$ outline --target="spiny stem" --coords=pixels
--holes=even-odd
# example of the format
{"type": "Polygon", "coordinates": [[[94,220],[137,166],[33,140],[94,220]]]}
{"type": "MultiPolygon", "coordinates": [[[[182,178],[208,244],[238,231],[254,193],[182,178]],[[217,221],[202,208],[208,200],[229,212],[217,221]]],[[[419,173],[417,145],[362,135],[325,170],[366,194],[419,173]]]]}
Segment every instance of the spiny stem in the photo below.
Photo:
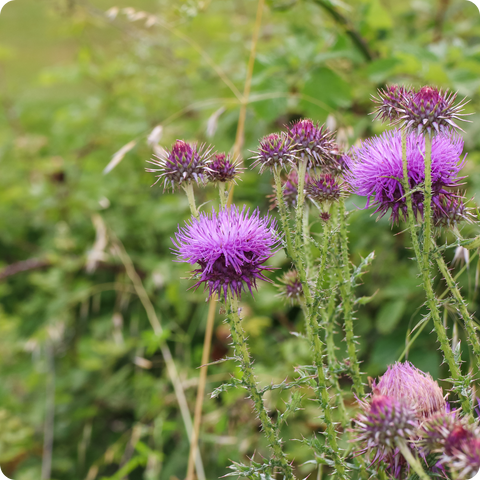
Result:
{"type": "Polygon", "coordinates": [[[344,318],[347,349],[352,375],[353,385],[356,392],[361,399],[365,394],[364,387],[361,378],[359,363],[357,357],[353,324],[353,312],[351,300],[351,290],[350,267],[349,261],[347,228],[345,206],[344,198],[339,201],[340,241],[341,249],[342,269],[338,270],[341,274],[340,281],[340,288],[342,299],[342,303],[344,318]]]}
{"type": "Polygon", "coordinates": [[[430,480],[429,476],[424,470],[421,464],[418,460],[412,453],[406,443],[402,440],[397,440],[397,445],[400,451],[406,460],[421,480],[430,480]]]}
{"type": "Polygon", "coordinates": [[[415,218],[413,211],[412,200],[410,189],[408,173],[407,146],[407,133],[404,129],[402,132],[402,153],[403,175],[403,185],[405,198],[407,206],[407,219],[408,223],[415,254],[419,262],[421,258],[421,253],[418,238],[416,231],[415,218]]]}
{"type": "Polygon", "coordinates": [[[330,398],[327,387],[328,387],[323,366],[323,344],[320,338],[320,334],[318,324],[315,320],[316,316],[309,314],[306,319],[307,321],[307,332],[313,352],[314,360],[314,365],[317,371],[317,382],[316,393],[323,411],[326,425],[326,442],[333,452],[333,458],[335,465],[337,475],[341,478],[345,478],[345,467],[338,451],[337,435],[332,417],[332,408],[330,404],[330,398]]]}
{"type": "Polygon", "coordinates": [[[425,141],[425,176],[424,199],[424,227],[423,250],[423,263],[426,268],[430,268],[429,256],[431,241],[431,213],[432,191],[431,165],[432,161],[431,157],[432,149],[432,141],[430,135],[424,135],[425,141]]]}
{"type": "Polygon", "coordinates": [[[264,432],[277,462],[278,462],[286,480],[293,480],[294,478],[291,466],[287,460],[285,453],[283,451],[278,429],[274,426],[264,404],[263,398],[261,394],[258,390],[253,370],[253,367],[247,345],[246,336],[241,323],[238,312],[238,301],[231,295],[228,296],[228,311],[227,322],[230,328],[232,340],[236,356],[240,357],[240,365],[243,375],[242,381],[249,392],[250,396],[254,403],[255,410],[260,420],[264,432]]]}
{"type": "Polygon", "coordinates": [[[218,183],[219,191],[219,195],[220,205],[222,209],[225,208],[226,204],[227,204],[226,189],[226,183],[224,182],[220,182],[218,183]]]}
{"type": "Polygon", "coordinates": [[[305,256],[307,272],[308,272],[312,263],[312,254],[310,244],[310,237],[309,214],[309,207],[305,203],[303,214],[303,232],[304,248],[303,246],[305,256]]]}
{"type": "Polygon", "coordinates": [[[282,224],[283,232],[285,235],[287,246],[287,254],[293,261],[295,258],[290,227],[288,217],[288,215],[284,199],[280,174],[280,170],[274,167],[273,171],[275,183],[276,191],[276,199],[279,212],[282,224]]]}
{"type": "Polygon", "coordinates": [[[457,306],[464,322],[468,340],[476,357],[477,365],[480,365],[480,342],[477,335],[477,327],[470,314],[464,299],[455,282],[442,256],[439,252],[435,252],[434,255],[438,266],[453,296],[457,302],[457,306]]]}
{"type": "MultiPolygon", "coordinates": [[[[415,219],[413,212],[410,189],[408,182],[408,168],[406,150],[406,132],[402,132],[402,151],[404,186],[408,212],[408,222],[416,257],[422,276],[424,288],[426,294],[428,307],[431,313],[436,333],[446,361],[449,367],[453,380],[459,382],[462,377],[460,369],[456,362],[445,328],[441,319],[436,298],[432,286],[429,256],[428,251],[431,239],[431,224],[430,220],[431,212],[431,142],[429,137],[425,137],[425,178],[424,213],[425,225],[423,247],[423,253],[420,249],[416,230],[415,219]]],[[[471,407],[467,398],[460,392],[456,389],[461,400],[464,411],[467,414],[471,412],[471,407]]]]}
{"type": "Polygon", "coordinates": [[[193,183],[189,182],[184,186],[183,187],[187,196],[192,216],[194,216],[197,220],[199,217],[199,213],[196,206],[194,194],[193,189],[193,183]]]}
{"type": "Polygon", "coordinates": [[[302,155],[299,161],[298,170],[298,190],[297,197],[296,216],[296,220],[295,243],[296,253],[299,254],[300,252],[302,241],[302,234],[303,230],[302,226],[305,195],[304,188],[305,184],[306,170],[308,158],[302,155]]]}

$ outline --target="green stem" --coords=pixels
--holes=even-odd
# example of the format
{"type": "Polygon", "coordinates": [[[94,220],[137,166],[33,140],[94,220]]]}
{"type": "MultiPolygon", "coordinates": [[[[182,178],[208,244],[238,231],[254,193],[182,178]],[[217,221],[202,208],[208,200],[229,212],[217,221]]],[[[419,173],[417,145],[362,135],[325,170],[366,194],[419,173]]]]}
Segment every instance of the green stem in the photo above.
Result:
{"type": "Polygon", "coordinates": [[[307,204],[305,204],[303,214],[303,229],[304,251],[305,256],[307,272],[308,272],[312,264],[312,254],[310,244],[310,237],[309,214],[309,208],[307,204]]]}
{"type": "Polygon", "coordinates": [[[407,219],[414,249],[416,257],[420,262],[421,254],[418,238],[416,231],[415,217],[413,212],[412,199],[410,189],[408,173],[407,146],[407,133],[404,129],[402,132],[402,153],[403,175],[403,185],[405,198],[407,206],[407,219]]]}
{"type": "Polygon", "coordinates": [[[340,289],[341,293],[344,318],[347,349],[352,375],[353,385],[357,394],[361,399],[365,394],[364,387],[361,378],[359,363],[357,357],[353,324],[353,312],[351,300],[351,290],[350,267],[349,261],[347,227],[345,205],[344,199],[340,199],[339,205],[340,239],[342,265],[340,281],[340,289]]]}
{"type": "MultiPolygon", "coordinates": [[[[423,283],[426,294],[428,307],[430,311],[436,333],[446,361],[449,367],[452,378],[456,384],[461,383],[462,377],[460,369],[456,362],[445,328],[441,319],[436,298],[432,286],[429,256],[429,251],[431,239],[431,142],[430,137],[425,136],[425,183],[424,206],[424,218],[425,226],[424,231],[423,252],[421,251],[416,231],[415,218],[413,212],[410,188],[408,182],[408,168],[406,150],[406,141],[407,135],[405,131],[402,134],[402,144],[403,180],[407,205],[408,215],[407,219],[416,256],[417,261],[422,275],[423,283]]],[[[471,407],[467,398],[455,388],[461,400],[464,411],[467,414],[471,412],[471,407]]]]}
{"type": "Polygon", "coordinates": [[[430,268],[430,261],[429,257],[431,242],[431,214],[432,192],[431,163],[431,159],[432,143],[430,135],[426,134],[425,137],[425,178],[424,201],[424,227],[423,250],[423,263],[426,268],[430,268]]]}
{"type": "Polygon", "coordinates": [[[199,213],[196,206],[194,194],[193,189],[193,183],[189,182],[184,186],[183,187],[187,196],[192,216],[193,215],[197,220],[199,217],[199,213]]]}
{"type": "Polygon", "coordinates": [[[439,252],[435,252],[434,256],[437,262],[437,264],[451,292],[457,303],[457,307],[464,322],[468,340],[476,357],[477,365],[480,365],[480,342],[477,335],[477,327],[470,314],[464,299],[453,278],[442,256],[439,252]]]}
{"type": "Polygon", "coordinates": [[[398,439],[396,443],[402,454],[411,467],[415,472],[421,480],[430,480],[429,476],[424,470],[421,464],[418,459],[414,456],[407,445],[403,439],[401,440],[398,439]]]}
{"type": "Polygon", "coordinates": [[[287,255],[293,260],[295,259],[293,246],[291,232],[289,223],[287,210],[284,199],[283,194],[280,172],[276,167],[273,171],[274,176],[276,191],[276,197],[278,209],[279,211],[283,229],[285,235],[287,246],[287,255]]]}
{"type": "Polygon", "coordinates": [[[222,209],[226,207],[227,203],[226,188],[226,182],[219,182],[218,185],[219,191],[219,195],[220,205],[222,209]]]}
{"type": "Polygon", "coordinates": [[[345,467],[338,450],[337,435],[332,417],[332,408],[330,404],[330,397],[328,391],[328,387],[323,366],[323,344],[320,338],[318,323],[314,321],[314,315],[307,315],[307,333],[311,343],[314,359],[314,363],[317,373],[317,382],[316,393],[323,411],[326,425],[326,443],[331,449],[337,475],[341,478],[345,478],[345,467]]]}
{"type": "Polygon", "coordinates": [[[303,228],[302,227],[305,196],[304,188],[305,186],[306,169],[308,160],[306,157],[302,156],[299,162],[298,169],[298,190],[297,195],[296,218],[295,245],[296,253],[300,259],[301,244],[303,228]]]}
{"type": "Polygon", "coordinates": [[[255,410],[260,420],[264,432],[274,456],[287,480],[293,480],[294,476],[290,465],[282,448],[282,443],[280,439],[278,430],[273,424],[264,404],[263,398],[261,394],[258,390],[253,370],[253,367],[247,345],[246,336],[241,323],[238,312],[238,302],[233,296],[229,295],[228,315],[227,320],[231,333],[232,341],[235,351],[235,355],[240,358],[240,366],[243,374],[242,381],[254,403],[255,410]]]}

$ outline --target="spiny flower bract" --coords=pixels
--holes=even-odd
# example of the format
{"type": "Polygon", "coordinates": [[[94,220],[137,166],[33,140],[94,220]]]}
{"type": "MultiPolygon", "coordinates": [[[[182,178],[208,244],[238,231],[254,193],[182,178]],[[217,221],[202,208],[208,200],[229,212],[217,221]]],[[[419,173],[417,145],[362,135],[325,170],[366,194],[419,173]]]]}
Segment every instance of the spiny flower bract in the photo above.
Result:
{"type": "Polygon", "coordinates": [[[337,201],[346,195],[345,187],[342,181],[330,174],[324,174],[326,175],[314,176],[310,176],[306,182],[305,187],[306,196],[310,199],[322,203],[329,203],[337,201]]]}
{"type": "Polygon", "coordinates": [[[278,287],[280,294],[293,303],[298,301],[303,295],[303,291],[302,284],[300,280],[298,272],[295,270],[291,270],[287,272],[280,278],[278,287]]]}
{"type": "Polygon", "coordinates": [[[383,121],[387,121],[392,122],[399,119],[399,117],[406,103],[408,98],[411,94],[410,90],[403,86],[391,85],[384,89],[378,89],[378,99],[372,95],[372,101],[378,105],[374,111],[375,119],[379,118],[383,121]]]}
{"type": "Polygon", "coordinates": [[[437,202],[434,203],[432,211],[433,219],[433,226],[441,228],[453,228],[463,221],[470,222],[473,220],[469,210],[464,203],[464,197],[460,194],[447,196],[440,194],[437,202]]]}
{"type": "Polygon", "coordinates": [[[262,138],[259,144],[258,150],[254,152],[252,168],[260,166],[260,173],[261,173],[268,168],[272,170],[275,168],[280,169],[295,165],[294,164],[296,150],[291,138],[290,138],[284,133],[273,133],[262,138]]]}
{"type": "MultiPolygon", "coordinates": [[[[382,218],[390,209],[390,218],[393,223],[397,223],[401,217],[406,218],[407,208],[402,184],[403,174],[401,131],[393,130],[379,136],[365,140],[361,146],[352,149],[347,159],[349,170],[346,175],[346,179],[355,194],[367,197],[366,209],[371,206],[376,207],[375,213],[379,213],[382,218]]],[[[459,186],[459,173],[464,164],[464,157],[462,160],[463,141],[461,137],[440,135],[433,138],[432,143],[432,203],[438,202],[440,193],[446,196],[453,195],[449,189],[459,186]]],[[[425,138],[412,133],[407,135],[407,149],[408,179],[411,190],[423,185],[425,178],[425,138]]],[[[423,215],[423,193],[415,190],[412,194],[412,203],[414,215],[423,215]]]]}
{"type": "Polygon", "coordinates": [[[333,140],[333,133],[328,130],[325,125],[320,126],[309,119],[302,119],[288,126],[288,135],[296,145],[297,153],[297,157],[306,157],[307,161],[307,168],[309,169],[322,166],[330,163],[334,163],[339,153],[338,147],[333,140]]]}
{"type": "Polygon", "coordinates": [[[179,260],[193,264],[197,264],[201,267],[193,271],[194,277],[198,280],[195,287],[203,283],[209,291],[209,297],[214,293],[226,299],[229,292],[240,299],[242,291],[248,290],[252,294],[252,288],[256,288],[257,280],[270,281],[262,273],[273,268],[263,265],[278,249],[280,241],[279,236],[275,229],[275,221],[269,216],[261,217],[258,209],[251,213],[245,206],[241,211],[235,206],[224,208],[217,212],[213,210],[211,214],[201,213],[199,219],[194,218],[176,233],[173,242],[175,246],[173,250],[179,260]]]}
{"type": "Polygon", "coordinates": [[[239,160],[233,160],[230,155],[226,155],[225,153],[218,153],[214,155],[212,162],[209,165],[207,175],[210,182],[225,182],[234,181],[244,169],[240,167],[240,163],[239,160]]]}
{"type": "Polygon", "coordinates": [[[147,169],[147,172],[160,172],[154,185],[160,181],[163,181],[164,190],[170,188],[174,190],[176,186],[183,186],[189,183],[205,183],[211,151],[203,145],[190,144],[182,140],[177,140],[170,151],[165,151],[159,155],[154,155],[155,158],[148,162],[160,168],[151,169],[147,169]]]}
{"type": "Polygon", "coordinates": [[[393,365],[390,365],[384,375],[381,376],[378,382],[373,384],[373,390],[375,394],[387,396],[404,401],[410,406],[419,419],[425,419],[437,413],[444,413],[446,410],[446,404],[442,389],[434,379],[428,374],[415,367],[409,362],[402,363],[398,362],[393,365]]]}
{"type": "Polygon", "coordinates": [[[402,126],[418,134],[428,133],[429,135],[442,133],[462,129],[455,123],[455,119],[464,121],[462,112],[466,103],[465,99],[455,106],[457,93],[446,91],[429,86],[424,86],[418,91],[406,97],[403,108],[399,109],[399,122],[402,122],[402,126]]]}

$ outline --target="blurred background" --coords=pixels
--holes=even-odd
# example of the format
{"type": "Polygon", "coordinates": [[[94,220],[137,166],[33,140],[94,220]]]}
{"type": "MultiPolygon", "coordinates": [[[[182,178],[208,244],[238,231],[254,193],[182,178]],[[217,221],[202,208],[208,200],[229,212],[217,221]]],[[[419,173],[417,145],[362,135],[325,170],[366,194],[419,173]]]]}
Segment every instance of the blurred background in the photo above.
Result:
{"type": "MultiPolygon", "coordinates": [[[[170,238],[180,222],[190,217],[185,195],[164,193],[144,167],[158,145],[168,148],[176,139],[212,143],[218,151],[230,151],[234,145],[258,0],[118,0],[16,0],[3,7],[0,22],[0,466],[14,480],[183,479],[189,445],[159,344],[168,342],[190,407],[193,412],[208,306],[202,291],[189,290],[188,265],[172,262],[170,238]],[[154,333],[119,252],[128,253],[162,326],[163,334],[154,333]]],[[[465,0],[271,0],[264,7],[246,119],[242,154],[246,163],[259,138],[304,115],[338,129],[341,142],[351,145],[386,128],[369,116],[374,107],[369,97],[388,82],[419,86],[429,84],[452,89],[471,99],[466,111],[480,111],[480,15],[476,6],[465,0]]],[[[373,298],[358,308],[356,324],[363,371],[374,378],[402,355],[408,334],[422,318],[424,298],[407,234],[363,210],[364,199],[349,198],[351,258],[356,265],[373,250],[376,255],[356,295],[373,298]]],[[[210,400],[211,391],[229,378],[233,362],[210,366],[200,447],[208,479],[227,474],[230,461],[268,452],[249,402],[242,391],[230,391],[210,400]]],[[[300,309],[284,303],[272,285],[262,284],[254,299],[244,299],[243,310],[259,381],[267,384],[293,375],[295,366],[309,363],[308,348],[289,333],[303,329],[300,309]]],[[[272,178],[247,169],[235,191],[235,202],[268,211],[272,178]]],[[[475,114],[464,128],[468,197],[480,192],[480,122],[475,114]]],[[[428,325],[409,348],[408,359],[437,378],[445,378],[440,355],[428,325]]],[[[298,438],[322,429],[313,402],[285,427],[283,439],[298,438]]],[[[478,307],[476,257],[459,280],[474,312],[478,307]]],[[[211,361],[229,354],[228,331],[217,314],[211,361]]],[[[313,467],[303,463],[314,456],[298,442],[289,442],[288,449],[304,479],[313,467]]],[[[197,190],[197,203],[215,204],[217,194],[212,187],[197,190]]],[[[282,408],[282,397],[266,397],[270,408],[282,408]]],[[[446,308],[445,319],[452,332],[455,314],[446,308]]],[[[271,263],[288,269],[285,257],[277,255],[271,263]]],[[[478,235],[477,227],[465,226],[464,236],[478,235]]],[[[437,278],[437,294],[446,288],[437,278]]]]}

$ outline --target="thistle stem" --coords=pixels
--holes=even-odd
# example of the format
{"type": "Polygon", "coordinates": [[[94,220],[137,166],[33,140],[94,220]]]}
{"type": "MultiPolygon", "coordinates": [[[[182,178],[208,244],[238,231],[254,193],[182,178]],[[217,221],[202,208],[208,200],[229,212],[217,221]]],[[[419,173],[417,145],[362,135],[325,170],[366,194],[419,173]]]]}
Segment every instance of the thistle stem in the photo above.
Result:
{"type": "Polygon", "coordinates": [[[413,455],[409,448],[403,440],[397,440],[397,445],[400,451],[408,463],[418,476],[422,480],[430,480],[429,476],[424,470],[421,464],[417,458],[413,455]]]}
{"type": "MultiPolygon", "coordinates": [[[[300,258],[301,243],[303,230],[302,226],[304,205],[305,197],[305,192],[304,192],[307,163],[308,159],[303,155],[300,159],[298,167],[298,187],[297,198],[296,215],[295,248],[299,258],[300,258]]],[[[305,237],[304,240],[305,243],[305,237]]]]}
{"type": "Polygon", "coordinates": [[[359,363],[357,357],[353,324],[353,312],[351,300],[351,290],[350,267],[349,261],[347,227],[345,205],[344,199],[341,199],[339,203],[340,239],[341,250],[342,269],[338,269],[341,275],[340,280],[340,290],[342,298],[342,302],[345,326],[345,330],[347,349],[355,392],[361,399],[365,394],[364,387],[361,378],[359,363]]]}
{"type": "Polygon", "coordinates": [[[238,312],[238,301],[230,294],[227,302],[229,302],[228,311],[227,322],[230,328],[232,340],[236,356],[240,358],[240,365],[242,372],[242,382],[249,392],[250,396],[254,403],[255,410],[260,420],[262,427],[276,460],[284,475],[286,480],[293,480],[294,476],[290,465],[283,450],[278,430],[273,424],[264,404],[263,398],[261,394],[258,390],[253,370],[253,367],[247,345],[246,336],[242,326],[238,312]]]}
{"type": "Polygon", "coordinates": [[[434,255],[438,266],[451,292],[457,303],[457,307],[464,322],[468,340],[472,348],[477,361],[477,365],[480,365],[480,342],[477,335],[477,327],[470,314],[464,299],[453,278],[442,256],[439,252],[435,252],[434,255]]]}
{"type": "Polygon", "coordinates": [[[432,150],[432,141],[430,135],[428,134],[424,136],[425,140],[425,177],[424,200],[424,226],[423,249],[423,261],[425,268],[430,269],[430,261],[429,257],[431,241],[431,214],[432,192],[432,187],[431,168],[432,160],[431,156],[432,150]]]}
{"type": "Polygon", "coordinates": [[[309,214],[309,208],[307,204],[305,204],[303,214],[303,232],[304,248],[306,264],[307,272],[308,272],[312,264],[312,254],[310,244],[310,237],[309,214]]]}
{"type": "MultiPolygon", "coordinates": [[[[402,132],[402,139],[403,180],[408,212],[408,223],[417,260],[422,276],[424,288],[426,294],[428,307],[430,311],[436,333],[446,361],[449,367],[452,378],[458,384],[462,379],[461,371],[455,359],[445,328],[441,319],[436,298],[432,286],[430,266],[429,251],[431,239],[431,148],[431,142],[430,137],[425,136],[425,183],[424,206],[424,218],[425,226],[424,230],[423,251],[421,251],[416,231],[415,219],[413,212],[410,189],[408,181],[408,167],[406,149],[406,133],[402,132]]],[[[464,411],[467,414],[471,412],[471,407],[467,398],[456,388],[458,395],[461,400],[464,411]]]]}
{"type": "Polygon", "coordinates": [[[224,182],[219,182],[218,185],[219,191],[219,195],[220,205],[222,209],[226,207],[227,202],[226,189],[226,183],[224,182]]]}
{"type": "Polygon", "coordinates": [[[273,169],[276,191],[276,199],[278,208],[287,245],[287,254],[293,261],[295,258],[291,233],[288,217],[288,215],[283,195],[282,185],[281,181],[280,172],[277,168],[273,169]]]}
{"type": "Polygon", "coordinates": [[[407,206],[407,219],[415,254],[420,264],[421,258],[421,254],[419,242],[418,237],[416,232],[415,217],[413,212],[412,199],[410,189],[408,173],[407,144],[407,133],[404,129],[402,132],[402,153],[403,175],[403,185],[405,198],[407,206]]]}
{"type": "Polygon", "coordinates": [[[194,194],[193,189],[193,183],[189,182],[184,186],[183,187],[187,196],[192,216],[194,216],[197,220],[199,217],[199,213],[196,206],[194,194]]]}

